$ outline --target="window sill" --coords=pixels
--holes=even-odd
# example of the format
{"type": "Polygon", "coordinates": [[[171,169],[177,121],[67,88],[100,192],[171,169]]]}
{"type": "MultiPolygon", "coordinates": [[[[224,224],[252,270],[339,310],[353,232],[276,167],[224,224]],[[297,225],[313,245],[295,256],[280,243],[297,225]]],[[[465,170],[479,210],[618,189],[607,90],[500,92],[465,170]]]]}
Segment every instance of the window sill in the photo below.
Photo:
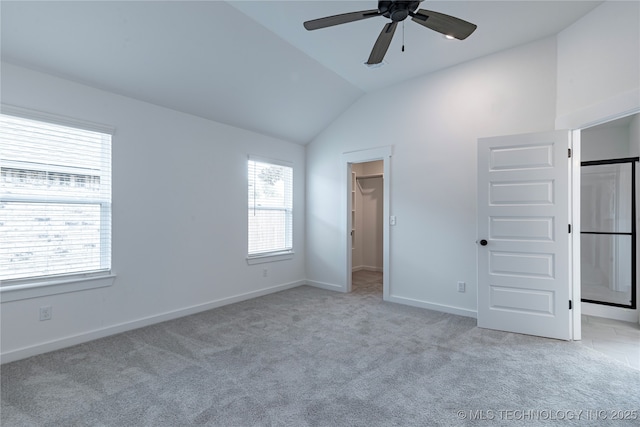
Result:
{"type": "Polygon", "coordinates": [[[283,252],[281,253],[276,253],[261,255],[247,257],[247,264],[250,265],[266,263],[288,260],[292,259],[294,256],[294,252],[283,252]]]}
{"type": "Polygon", "coordinates": [[[115,282],[116,275],[109,272],[108,274],[88,277],[78,277],[59,279],[53,279],[13,285],[7,285],[0,287],[0,302],[2,303],[40,297],[99,288],[111,286],[115,282]]]}

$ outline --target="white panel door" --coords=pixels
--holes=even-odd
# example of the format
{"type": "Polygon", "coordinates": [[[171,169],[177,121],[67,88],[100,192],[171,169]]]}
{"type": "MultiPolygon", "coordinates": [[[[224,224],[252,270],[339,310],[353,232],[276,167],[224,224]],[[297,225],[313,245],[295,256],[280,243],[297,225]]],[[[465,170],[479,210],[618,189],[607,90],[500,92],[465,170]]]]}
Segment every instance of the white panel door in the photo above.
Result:
{"type": "Polygon", "coordinates": [[[569,163],[570,131],[558,131],[545,133],[508,136],[479,139],[478,151],[478,327],[487,328],[567,340],[571,339],[570,290],[569,178],[569,163]]]}

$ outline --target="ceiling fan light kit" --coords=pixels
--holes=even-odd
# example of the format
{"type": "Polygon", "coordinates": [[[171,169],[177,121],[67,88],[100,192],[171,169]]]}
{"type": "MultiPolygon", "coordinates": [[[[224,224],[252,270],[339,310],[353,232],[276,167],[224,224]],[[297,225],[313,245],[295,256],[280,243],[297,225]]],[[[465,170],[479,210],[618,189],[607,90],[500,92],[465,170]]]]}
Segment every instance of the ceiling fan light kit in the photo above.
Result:
{"type": "Polygon", "coordinates": [[[415,22],[425,27],[440,33],[449,39],[464,40],[476,30],[476,25],[458,18],[441,13],[418,8],[422,0],[407,1],[391,0],[383,0],[378,2],[378,9],[353,12],[325,17],[304,22],[304,27],[309,31],[380,16],[390,19],[389,23],[385,24],[374,45],[366,65],[371,66],[382,62],[391,42],[398,23],[409,17],[415,22]]]}

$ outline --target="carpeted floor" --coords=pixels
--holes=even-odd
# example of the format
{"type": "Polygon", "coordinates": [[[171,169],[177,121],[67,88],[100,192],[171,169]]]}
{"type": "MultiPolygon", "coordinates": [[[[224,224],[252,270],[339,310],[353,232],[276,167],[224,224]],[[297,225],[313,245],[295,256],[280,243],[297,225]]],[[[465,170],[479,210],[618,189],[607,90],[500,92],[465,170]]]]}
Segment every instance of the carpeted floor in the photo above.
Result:
{"type": "Polygon", "coordinates": [[[564,342],[476,328],[474,319],[382,302],[379,284],[366,278],[355,281],[352,294],[341,294],[305,286],[87,343],[1,366],[1,426],[171,426],[194,425],[231,426],[428,426],[533,424],[538,425],[640,425],[640,373],[578,343],[564,342]],[[622,423],[612,417],[636,418],[622,423]]]}

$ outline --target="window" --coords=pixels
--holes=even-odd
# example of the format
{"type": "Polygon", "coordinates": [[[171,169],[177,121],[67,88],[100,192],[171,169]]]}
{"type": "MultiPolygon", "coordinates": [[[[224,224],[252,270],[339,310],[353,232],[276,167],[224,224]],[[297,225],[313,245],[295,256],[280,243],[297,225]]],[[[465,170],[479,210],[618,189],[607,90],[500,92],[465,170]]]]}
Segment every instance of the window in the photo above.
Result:
{"type": "Polygon", "coordinates": [[[282,162],[276,162],[250,158],[248,164],[248,253],[249,257],[284,254],[292,252],[293,216],[292,202],[293,194],[293,171],[292,167],[282,162]]]}
{"type": "Polygon", "coordinates": [[[4,114],[0,114],[0,242],[0,280],[38,279],[109,271],[111,267],[111,134],[81,129],[4,114]]]}

